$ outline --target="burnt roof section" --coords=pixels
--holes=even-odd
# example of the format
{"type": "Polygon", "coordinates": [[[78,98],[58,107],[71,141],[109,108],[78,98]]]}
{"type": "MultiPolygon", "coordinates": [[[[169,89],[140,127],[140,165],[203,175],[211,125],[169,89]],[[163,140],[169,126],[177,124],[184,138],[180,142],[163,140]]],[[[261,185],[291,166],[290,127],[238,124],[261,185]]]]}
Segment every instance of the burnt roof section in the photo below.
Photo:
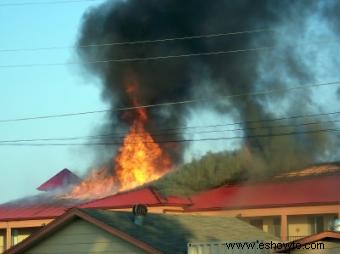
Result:
{"type": "Polygon", "coordinates": [[[329,175],[340,174],[340,162],[335,162],[333,163],[328,163],[318,164],[308,167],[299,170],[293,171],[275,176],[274,179],[275,179],[290,178],[288,179],[299,177],[307,177],[312,176],[329,175]]]}
{"type": "Polygon", "coordinates": [[[80,178],[68,169],[64,167],[64,169],[42,184],[37,188],[37,190],[42,191],[50,191],[58,189],[67,186],[76,184],[80,182],[81,180],[80,178]]]}

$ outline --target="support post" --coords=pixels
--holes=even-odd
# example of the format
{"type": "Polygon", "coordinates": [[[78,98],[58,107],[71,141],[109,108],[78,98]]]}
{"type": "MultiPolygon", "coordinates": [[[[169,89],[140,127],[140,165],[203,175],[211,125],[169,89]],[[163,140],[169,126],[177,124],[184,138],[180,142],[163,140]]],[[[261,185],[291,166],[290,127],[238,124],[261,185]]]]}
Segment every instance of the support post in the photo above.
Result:
{"type": "Polygon", "coordinates": [[[6,250],[10,248],[11,246],[12,238],[12,234],[11,232],[12,230],[10,226],[7,226],[6,229],[6,246],[5,248],[6,250]]]}
{"type": "Polygon", "coordinates": [[[282,214],[284,215],[281,215],[281,240],[283,241],[287,241],[288,239],[288,234],[287,229],[288,231],[287,215],[286,214],[282,214]]]}

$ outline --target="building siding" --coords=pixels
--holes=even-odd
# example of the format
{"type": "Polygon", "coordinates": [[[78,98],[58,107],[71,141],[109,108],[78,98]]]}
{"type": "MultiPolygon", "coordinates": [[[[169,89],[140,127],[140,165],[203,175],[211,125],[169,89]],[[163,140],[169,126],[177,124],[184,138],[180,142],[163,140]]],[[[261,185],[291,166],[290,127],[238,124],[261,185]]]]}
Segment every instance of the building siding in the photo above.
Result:
{"type": "Polygon", "coordinates": [[[67,226],[58,231],[32,248],[24,252],[26,254],[54,254],[69,253],[78,254],[76,253],[89,254],[93,253],[100,254],[116,253],[137,254],[145,254],[146,252],[123,240],[117,237],[115,237],[99,228],[85,221],[77,219],[67,226]]]}
{"type": "MultiPolygon", "coordinates": [[[[339,254],[340,252],[340,241],[338,240],[326,240],[324,241],[319,241],[314,243],[314,244],[323,243],[324,245],[324,249],[311,249],[311,246],[312,247],[316,248],[316,245],[313,245],[313,244],[309,246],[310,249],[296,249],[289,252],[289,254],[339,254]]],[[[301,247],[304,248],[304,246],[301,247]]]]}

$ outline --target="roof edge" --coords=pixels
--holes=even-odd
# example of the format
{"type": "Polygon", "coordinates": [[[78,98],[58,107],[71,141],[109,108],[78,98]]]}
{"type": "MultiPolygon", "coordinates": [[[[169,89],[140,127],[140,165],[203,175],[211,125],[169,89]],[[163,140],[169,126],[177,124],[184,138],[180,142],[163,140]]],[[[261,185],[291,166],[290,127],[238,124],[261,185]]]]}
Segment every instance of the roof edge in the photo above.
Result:
{"type": "Polygon", "coordinates": [[[234,210],[253,209],[267,209],[285,207],[294,207],[311,206],[330,205],[339,205],[340,201],[335,201],[337,202],[318,202],[304,203],[286,204],[282,204],[263,206],[245,206],[225,207],[218,207],[200,208],[196,208],[190,209],[189,205],[188,209],[184,209],[184,212],[200,212],[219,211],[230,211],[234,210]]]}
{"type": "Polygon", "coordinates": [[[93,217],[86,213],[85,209],[73,208],[47,225],[37,232],[33,234],[18,244],[5,251],[3,254],[14,254],[21,253],[26,250],[32,247],[40,241],[44,239],[58,230],[63,226],[78,217],[98,227],[114,236],[118,237],[145,251],[149,253],[156,254],[162,254],[162,252],[143,242],[133,237],[122,231],[116,229],[93,217]]]}
{"type": "MultiPolygon", "coordinates": [[[[96,199],[84,201],[83,203],[79,204],[79,206],[82,210],[84,206],[86,206],[89,204],[100,201],[110,198],[113,196],[119,196],[124,195],[128,193],[134,192],[147,189],[155,196],[159,203],[160,205],[161,203],[160,199],[158,196],[152,189],[150,186],[146,186],[148,187],[141,188],[137,188],[120,192],[115,193],[113,194],[107,195],[107,196],[96,199]]],[[[85,208],[89,208],[91,207],[87,207],[85,208]]],[[[102,208],[97,208],[100,209],[102,208]]]]}
{"type": "MultiPolygon", "coordinates": [[[[108,210],[126,209],[132,209],[134,205],[125,205],[121,206],[109,206],[91,207],[83,207],[81,206],[77,208],[81,209],[91,209],[108,210]]],[[[166,204],[160,203],[156,203],[154,204],[144,204],[148,207],[182,207],[180,208],[190,207],[190,205],[173,203],[164,203],[166,204]]],[[[139,202],[135,203],[138,204],[138,203],[139,202]]]]}

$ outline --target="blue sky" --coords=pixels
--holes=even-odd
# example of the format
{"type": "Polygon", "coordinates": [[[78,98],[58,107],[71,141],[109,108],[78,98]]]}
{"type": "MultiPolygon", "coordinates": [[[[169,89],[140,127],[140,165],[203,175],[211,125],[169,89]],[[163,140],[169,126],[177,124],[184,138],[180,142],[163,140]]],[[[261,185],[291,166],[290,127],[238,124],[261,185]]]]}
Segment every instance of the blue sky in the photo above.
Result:
{"type": "MultiPolygon", "coordinates": [[[[15,68],[0,68],[0,119],[17,118],[36,115],[45,115],[72,112],[78,112],[108,108],[101,100],[99,87],[95,84],[95,80],[86,80],[75,66],[65,66],[53,67],[15,68]]],[[[0,6],[0,49],[27,48],[33,48],[51,46],[65,46],[74,45],[83,13],[91,6],[102,1],[95,1],[91,2],[85,2],[62,4],[10,6],[0,6]]],[[[35,188],[61,169],[67,167],[80,174],[86,171],[93,159],[91,151],[77,147],[12,147],[0,146],[0,203],[5,201],[35,193],[35,188]]],[[[0,140],[29,138],[72,137],[92,134],[92,131],[103,118],[102,113],[88,116],[6,123],[0,124],[0,140]]],[[[0,52],[0,65],[10,65],[30,63],[61,63],[75,60],[73,49],[63,49],[61,50],[0,52]]],[[[12,1],[1,1],[1,3],[12,3],[21,1],[14,0],[12,1]]]]}

